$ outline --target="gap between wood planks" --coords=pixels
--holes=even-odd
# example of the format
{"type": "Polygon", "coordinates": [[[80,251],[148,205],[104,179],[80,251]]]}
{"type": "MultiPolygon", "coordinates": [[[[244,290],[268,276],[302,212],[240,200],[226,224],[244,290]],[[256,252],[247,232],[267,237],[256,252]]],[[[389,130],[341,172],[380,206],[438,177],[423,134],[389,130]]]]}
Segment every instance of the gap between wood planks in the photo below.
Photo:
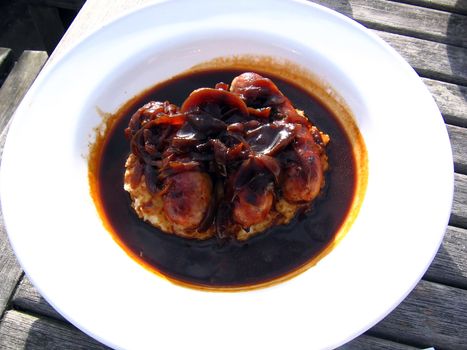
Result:
{"type": "Polygon", "coordinates": [[[387,0],[393,2],[404,3],[418,6],[455,13],[465,15],[467,15],[467,2],[463,0],[387,0]]]}

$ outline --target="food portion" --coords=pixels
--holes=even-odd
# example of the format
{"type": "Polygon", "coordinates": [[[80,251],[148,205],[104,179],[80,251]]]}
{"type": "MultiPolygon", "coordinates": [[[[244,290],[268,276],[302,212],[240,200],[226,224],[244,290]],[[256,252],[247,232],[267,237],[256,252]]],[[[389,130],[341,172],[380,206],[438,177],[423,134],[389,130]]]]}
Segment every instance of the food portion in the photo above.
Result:
{"type": "Polygon", "coordinates": [[[131,153],[127,159],[123,186],[130,194],[132,206],[139,217],[164,232],[192,239],[205,239],[215,236],[222,238],[234,237],[238,240],[244,240],[273,226],[285,224],[291,221],[297,213],[307,210],[322,191],[328,166],[326,147],[329,137],[312,124],[302,111],[295,109],[290,101],[271,80],[254,73],[248,72],[235,77],[230,85],[219,83],[213,88],[201,88],[192,92],[179,107],[168,102],[150,102],[141,107],[131,118],[125,133],[130,143],[131,153]]]}

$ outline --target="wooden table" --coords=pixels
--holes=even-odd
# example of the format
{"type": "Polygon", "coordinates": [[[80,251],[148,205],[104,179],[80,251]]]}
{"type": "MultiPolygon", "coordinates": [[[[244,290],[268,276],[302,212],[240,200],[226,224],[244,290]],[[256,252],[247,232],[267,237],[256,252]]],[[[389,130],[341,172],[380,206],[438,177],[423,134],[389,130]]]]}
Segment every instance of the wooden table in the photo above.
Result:
{"type": "MultiPolygon", "coordinates": [[[[410,295],[385,319],[364,334],[345,345],[340,349],[419,349],[433,346],[437,349],[454,350],[467,349],[467,65],[467,0],[405,0],[401,1],[375,0],[352,0],[346,1],[318,0],[316,2],[349,16],[369,28],[396,49],[416,70],[434,97],[443,115],[453,148],[455,175],[455,193],[451,216],[444,240],[435,259],[423,278],[410,295]]],[[[0,349],[103,349],[107,348],[78,330],[61,317],[40,295],[30,283],[17,263],[9,245],[1,216],[0,218],[0,349]]],[[[47,54],[43,52],[25,52],[9,74],[0,91],[0,146],[4,142],[8,121],[22,97],[47,59],[47,54]]],[[[48,61],[55,60],[81,37],[123,11],[148,2],[144,0],[120,0],[108,1],[88,0],[48,61]]],[[[2,74],[2,62],[7,61],[8,50],[0,49],[0,74],[2,74]]]]}

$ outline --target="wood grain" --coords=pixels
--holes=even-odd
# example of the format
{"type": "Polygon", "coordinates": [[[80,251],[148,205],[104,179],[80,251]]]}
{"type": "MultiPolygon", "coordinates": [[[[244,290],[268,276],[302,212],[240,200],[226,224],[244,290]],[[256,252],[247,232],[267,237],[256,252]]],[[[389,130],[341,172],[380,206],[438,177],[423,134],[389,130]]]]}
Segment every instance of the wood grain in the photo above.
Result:
{"type": "Polygon", "coordinates": [[[14,111],[35,79],[48,57],[46,53],[42,51],[25,51],[10,73],[0,89],[0,132],[4,130],[14,111]]]}
{"type": "Polygon", "coordinates": [[[0,286],[0,319],[10,300],[12,294],[23,272],[10,246],[4,224],[3,216],[0,211],[0,277],[1,281],[0,286]]]}
{"type": "Polygon", "coordinates": [[[467,174],[467,128],[459,127],[457,126],[447,125],[447,129],[451,143],[453,155],[455,170],[457,173],[467,174]]]}
{"type": "Polygon", "coordinates": [[[467,87],[426,78],[421,78],[434,98],[446,122],[463,127],[467,127],[467,87]]]}
{"type": "Polygon", "coordinates": [[[5,315],[0,325],[0,349],[5,350],[15,350],[22,349],[33,350],[56,349],[79,350],[103,350],[108,348],[80,331],[71,325],[45,318],[41,318],[23,313],[13,310],[9,310],[5,315]]]}
{"type": "Polygon", "coordinates": [[[462,14],[467,14],[467,2],[463,0],[393,0],[401,3],[405,3],[430,8],[437,9],[450,12],[462,14]]]}
{"type": "Polygon", "coordinates": [[[423,77],[449,82],[454,84],[467,85],[467,50],[463,48],[434,42],[381,31],[375,30],[373,32],[379,36],[395,49],[417,72],[417,73],[423,77]]]}
{"type": "Polygon", "coordinates": [[[467,289],[467,230],[465,229],[449,226],[438,252],[431,265],[425,274],[424,279],[434,282],[440,283],[459,288],[467,289]]]}
{"type": "Polygon", "coordinates": [[[363,334],[346,344],[338,348],[338,350],[360,350],[364,349],[375,350],[417,350],[418,348],[384,339],[374,337],[369,335],[363,334]]]}
{"type": "Polygon", "coordinates": [[[422,280],[402,303],[382,321],[371,329],[370,334],[379,337],[420,347],[428,347],[432,346],[437,349],[450,350],[466,349],[467,319],[467,291],[464,290],[422,280]]]}
{"type": "Polygon", "coordinates": [[[450,221],[450,225],[456,226],[458,227],[467,228],[467,175],[455,173],[454,176],[455,185],[454,186],[454,195],[452,208],[450,221]]]}
{"type": "Polygon", "coordinates": [[[22,310],[36,314],[46,316],[58,320],[65,321],[65,319],[45,300],[31,283],[25,274],[20,282],[12,299],[12,304],[15,309],[22,310]]]}
{"type": "Polygon", "coordinates": [[[463,47],[467,47],[467,31],[464,24],[465,16],[457,14],[453,14],[443,11],[400,3],[382,0],[352,0],[346,1],[318,0],[313,2],[315,2],[333,9],[354,19],[369,28],[383,30],[389,32],[450,44],[463,47]]]}
{"type": "MultiPolygon", "coordinates": [[[[26,51],[21,56],[19,60],[0,89],[0,160],[2,153],[9,122],[14,111],[36,77],[48,56],[44,52],[26,51]]],[[[0,315],[2,315],[6,307],[14,289],[22,273],[22,271],[9,244],[2,214],[0,209],[0,274],[1,278],[0,289],[0,315]]]]}

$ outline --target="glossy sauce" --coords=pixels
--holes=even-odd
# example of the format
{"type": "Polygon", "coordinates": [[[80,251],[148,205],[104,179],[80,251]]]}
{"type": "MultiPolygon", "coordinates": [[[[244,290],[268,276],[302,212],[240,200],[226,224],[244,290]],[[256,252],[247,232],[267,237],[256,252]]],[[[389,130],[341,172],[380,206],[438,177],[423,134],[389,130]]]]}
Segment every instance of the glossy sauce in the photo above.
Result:
{"type": "Polygon", "coordinates": [[[191,240],[164,233],[141,220],[132,209],[129,195],[123,188],[124,165],[129,153],[129,143],[124,134],[130,118],[137,109],[148,101],[168,101],[179,106],[193,90],[202,87],[212,87],[219,82],[229,82],[244,71],[229,69],[223,69],[185,74],[160,84],[131,100],[108,132],[98,151],[99,155],[95,170],[97,199],[100,203],[103,219],[123,248],[145,265],[159,272],[170,279],[190,286],[207,287],[216,289],[248,287],[266,284],[277,279],[281,279],[306,265],[331,244],[349,212],[356,191],[357,175],[356,162],[352,148],[352,143],[337,118],[304,90],[275,76],[260,73],[272,79],[283,93],[290,99],[295,107],[302,110],[318,128],[329,135],[331,140],[326,149],[329,159],[330,169],[326,174],[326,186],[322,194],[313,204],[311,211],[298,215],[290,224],[271,228],[265,232],[242,242],[232,240],[224,241],[214,238],[203,241],[191,240]]]}

